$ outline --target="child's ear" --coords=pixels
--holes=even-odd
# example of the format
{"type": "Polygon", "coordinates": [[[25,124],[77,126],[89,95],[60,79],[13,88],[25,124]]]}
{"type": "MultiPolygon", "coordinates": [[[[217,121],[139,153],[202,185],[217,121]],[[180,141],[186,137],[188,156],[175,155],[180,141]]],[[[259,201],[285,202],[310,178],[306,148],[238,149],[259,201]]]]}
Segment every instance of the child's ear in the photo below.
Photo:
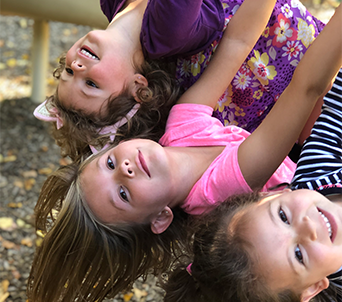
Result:
{"type": "Polygon", "coordinates": [[[141,88],[146,87],[148,86],[148,82],[146,78],[140,74],[135,74],[133,78],[134,81],[133,86],[132,94],[137,102],[140,103],[141,103],[141,101],[137,96],[137,91],[141,88]]]}
{"type": "Polygon", "coordinates": [[[280,194],[285,192],[289,192],[292,191],[292,190],[288,188],[283,188],[285,189],[282,189],[271,191],[260,192],[258,193],[261,199],[262,198],[263,198],[271,196],[280,194]]]}
{"type": "Polygon", "coordinates": [[[160,234],[166,230],[169,226],[171,223],[173,219],[173,213],[171,209],[167,206],[151,221],[151,228],[152,232],[156,234],[160,234]]]}
{"type": "Polygon", "coordinates": [[[303,291],[305,292],[302,293],[301,300],[303,302],[307,302],[322,291],[323,290],[329,287],[329,281],[326,277],[312,285],[303,291]]]}

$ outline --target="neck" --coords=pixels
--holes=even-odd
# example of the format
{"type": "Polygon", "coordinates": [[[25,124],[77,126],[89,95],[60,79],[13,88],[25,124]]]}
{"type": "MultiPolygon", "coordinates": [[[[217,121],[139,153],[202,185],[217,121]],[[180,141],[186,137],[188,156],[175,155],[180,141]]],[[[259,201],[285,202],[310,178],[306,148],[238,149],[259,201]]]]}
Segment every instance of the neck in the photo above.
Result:
{"type": "Polygon", "coordinates": [[[112,33],[113,38],[116,38],[118,34],[125,39],[126,43],[125,48],[129,51],[135,52],[138,51],[142,52],[140,41],[141,26],[143,18],[147,3],[147,0],[130,0],[125,3],[123,8],[113,19],[109,25],[106,30],[112,33]]]}
{"type": "Polygon", "coordinates": [[[177,197],[168,204],[171,208],[177,206],[181,206],[185,201],[191,190],[196,183],[202,176],[211,164],[223,150],[225,146],[217,146],[211,147],[165,147],[169,157],[170,165],[175,171],[174,176],[174,181],[172,185],[177,188],[177,197]]]}

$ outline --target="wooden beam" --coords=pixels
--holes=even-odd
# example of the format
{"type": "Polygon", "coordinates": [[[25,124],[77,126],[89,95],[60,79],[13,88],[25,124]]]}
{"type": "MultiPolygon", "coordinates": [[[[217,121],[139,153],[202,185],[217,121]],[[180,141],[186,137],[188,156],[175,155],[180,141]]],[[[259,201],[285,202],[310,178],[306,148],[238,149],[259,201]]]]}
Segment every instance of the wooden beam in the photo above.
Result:
{"type": "Polygon", "coordinates": [[[50,20],[89,26],[101,29],[107,28],[108,21],[100,9],[100,0],[1,0],[0,12],[4,15],[15,15],[28,17],[37,20],[50,20]]]}

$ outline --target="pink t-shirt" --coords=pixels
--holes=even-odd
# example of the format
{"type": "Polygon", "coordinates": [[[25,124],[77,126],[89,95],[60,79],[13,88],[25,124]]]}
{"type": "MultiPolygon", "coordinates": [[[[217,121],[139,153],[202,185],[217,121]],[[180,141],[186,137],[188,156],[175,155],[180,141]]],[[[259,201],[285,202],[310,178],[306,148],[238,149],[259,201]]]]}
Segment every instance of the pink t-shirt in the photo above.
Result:
{"type": "MultiPolygon", "coordinates": [[[[193,146],[227,146],[222,152],[211,164],[202,176],[196,183],[182,206],[183,210],[192,215],[199,215],[208,210],[210,210],[218,203],[222,202],[230,196],[237,194],[253,192],[242,175],[238,162],[238,147],[250,133],[236,126],[230,126],[224,127],[218,119],[212,117],[213,109],[209,106],[194,104],[179,104],[172,107],[167,123],[166,131],[159,143],[164,146],[192,147],[193,146]]],[[[297,165],[287,157],[267,182],[262,191],[281,183],[286,182],[290,183],[297,165]]]]}

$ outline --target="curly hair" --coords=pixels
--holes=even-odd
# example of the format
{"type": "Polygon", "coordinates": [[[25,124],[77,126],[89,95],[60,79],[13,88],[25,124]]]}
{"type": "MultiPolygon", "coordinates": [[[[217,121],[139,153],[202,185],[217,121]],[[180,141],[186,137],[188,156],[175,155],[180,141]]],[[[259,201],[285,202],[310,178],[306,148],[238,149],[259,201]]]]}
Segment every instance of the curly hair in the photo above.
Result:
{"type": "MultiPolygon", "coordinates": [[[[110,96],[103,104],[98,112],[86,112],[82,110],[71,108],[63,105],[56,90],[55,94],[47,99],[48,104],[58,109],[60,117],[63,119],[63,127],[58,130],[54,124],[52,131],[52,135],[57,143],[61,148],[62,156],[68,156],[74,160],[81,156],[89,153],[89,144],[98,147],[103,147],[109,140],[110,134],[104,135],[99,134],[102,128],[112,125],[124,118],[137,102],[126,87],[119,94],[110,96]],[[105,112],[105,114],[100,114],[100,112],[105,112]]],[[[136,95],[141,101],[139,110],[127,123],[119,128],[116,135],[116,141],[136,137],[147,138],[158,141],[164,132],[168,115],[171,108],[179,98],[180,94],[180,88],[174,76],[174,63],[155,61],[144,61],[141,67],[137,68],[137,72],[143,75],[148,80],[148,87],[139,88],[136,95]]],[[[58,68],[52,73],[56,79],[60,78],[61,73],[65,67],[65,54],[60,59],[58,68]]]]}
{"type": "MultiPolygon", "coordinates": [[[[207,301],[216,302],[230,301],[251,302],[292,302],[301,301],[301,295],[288,289],[278,292],[272,291],[267,285],[265,278],[258,271],[255,266],[255,258],[250,254],[254,247],[243,237],[247,218],[244,214],[245,209],[253,202],[257,202],[260,198],[258,193],[233,196],[214,210],[197,221],[192,227],[194,238],[191,243],[192,253],[186,258],[184,254],[182,260],[172,268],[167,280],[162,284],[166,292],[164,302],[203,302],[207,301]],[[189,263],[192,263],[190,273],[187,268],[189,263]]],[[[329,291],[325,290],[315,297],[313,301],[336,301],[336,289],[333,295],[333,290],[331,285],[329,291]],[[327,295],[332,300],[324,300],[327,295]]]]}
{"type": "Polygon", "coordinates": [[[174,209],[174,219],[169,228],[163,234],[156,234],[152,233],[150,226],[132,223],[110,225],[101,223],[94,216],[82,198],[79,175],[91,158],[80,165],[74,163],[60,168],[45,181],[35,209],[36,221],[36,228],[43,231],[45,235],[41,246],[37,249],[29,277],[27,289],[28,300],[36,302],[73,301],[101,301],[106,297],[110,298],[124,290],[128,290],[137,278],[152,273],[157,275],[166,270],[173,258],[177,256],[184,247],[184,242],[187,235],[185,224],[189,217],[180,209],[174,209]]]}

